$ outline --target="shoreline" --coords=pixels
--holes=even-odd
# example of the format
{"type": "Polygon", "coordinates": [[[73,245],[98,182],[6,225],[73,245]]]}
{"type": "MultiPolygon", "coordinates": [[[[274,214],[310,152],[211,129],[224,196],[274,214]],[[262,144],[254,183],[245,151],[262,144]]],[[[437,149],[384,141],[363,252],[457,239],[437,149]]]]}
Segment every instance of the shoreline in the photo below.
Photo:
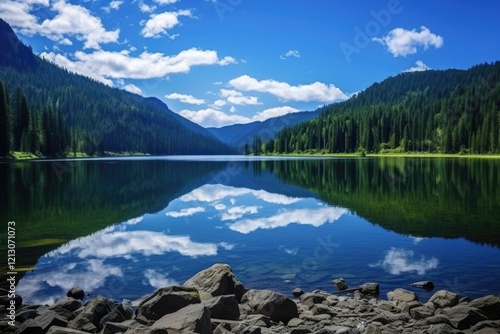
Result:
{"type": "MultiPolygon", "coordinates": [[[[66,296],[52,305],[22,305],[21,295],[15,298],[16,309],[13,313],[8,308],[14,299],[3,291],[0,297],[0,331],[4,333],[46,333],[50,334],[69,333],[77,334],[90,333],[124,333],[129,334],[148,333],[152,334],[169,333],[215,333],[314,334],[347,333],[351,334],[378,333],[468,333],[487,334],[500,332],[500,296],[489,295],[472,300],[466,296],[460,296],[454,292],[443,290],[436,291],[428,301],[420,301],[414,292],[399,288],[387,293],[387,297],[379,296],[379,283],[366,283],[349,290],[333,292],[319,291],[304,292],[298,287],[289,296],[269,290],[246,289],[227,264],[216,264],[192,276],[181,286],[167,286],[142,299],[134,305],[129,300],[113,301],[99,295],[84,302],[85,292],[78,288],[71,288],[66,296]]],[[[337,279],[332,282],[337,289],[347,289],[344,279],[337,279]]],[[[433,288],[432,283],[419,282],[428,288],[433,288]]]]}
{"type": "MultiPolygon", "coordinates": [[[[265,158],[268,157],[290,157],[305,158],[309,157],[340,158],[421,158],[430,159],[435,158],[476,159],[500,159],[500,154],[462,154],[456,153],[452,154],[444,153],[409,152],[407,153],[368,153],[364,155],[357,153],[297,153],[279,154],[257,155],[251,155],[235,154],[230,156],[253,157],[265,158]]],[[[152,155],[145,153],[135,152],[131,153],[125,152],[120,153],[108,152],[104,155],[99,155],[91,156],[83,154],[77,154],[76,156],[56,157],[42,157],[22,152],[17,152],[9,157],[0,157],[0,162],[20,162],[39,161],[62,160],[80,160],[106,158],[149,157],[153,157],[172,156],[170,155],[152,155]]],[[[192,157],[197,155],[188,155],[192,157]]]]}

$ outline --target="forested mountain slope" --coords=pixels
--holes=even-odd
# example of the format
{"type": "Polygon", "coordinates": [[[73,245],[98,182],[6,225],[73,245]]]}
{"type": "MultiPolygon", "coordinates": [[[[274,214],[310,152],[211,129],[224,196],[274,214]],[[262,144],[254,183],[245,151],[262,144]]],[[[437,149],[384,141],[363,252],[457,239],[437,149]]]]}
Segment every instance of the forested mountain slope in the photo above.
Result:
{"type": "Polygon", "coordinates": [[[347,101],[323,107],[320,116],[311,120],[280,131],[273,140],[265,143],[265,152],[288,153],[309,151],[338,153],[362,151],[367,152],[416,152],[473,153],[484,154],[500,152],[500,61],[492,64],[481,64],[466,70],[452,70],[405,73],[387,79],[380,83],[376,83],[347,101]]]}
{"type": "Polygon", "coordinates": [[[72,152],[85,152],[89,154],[102,154],[106,151],[117,152],[137,152],[153,154],[227,154],[235,152],[216,139],[201,127],[187,120],[182,120],[160,101],[146,98],[121,90],[107,86],[85,77],[71,73],[34,55],[31,50],[20,42],[8,24],[0,19],[0,127],[1,143],[0,156],[6,156],[11,151],[22,151],[38,153],[44,156],[65,155],[72,152]]]}

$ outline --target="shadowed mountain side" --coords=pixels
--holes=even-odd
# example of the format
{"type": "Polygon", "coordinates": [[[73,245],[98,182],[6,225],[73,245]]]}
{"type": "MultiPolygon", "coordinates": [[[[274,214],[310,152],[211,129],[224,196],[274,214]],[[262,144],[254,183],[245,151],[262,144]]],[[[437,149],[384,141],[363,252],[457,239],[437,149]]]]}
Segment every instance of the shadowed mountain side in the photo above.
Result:
{"type": "Polygon", "coordinates": [[[308,162],[297,160],[285,165],[275,162],[266,162],[266,168],[272,168],[274,172],[282,181],[310,190],[331,205],[344,207],[373,223],[399,234],[422,237],[462,238],[481,244],[487,244],[500,247],[500,194],[498,190],[500,183],[500,161],[485,159],[432,159],[383,158],[379,159],[343,159],[319,160],[308,162]]]}
{"type": "MultiPolygon", "coordinates": [[[[39,257],[67,242],[76,238],[94,233],[110,225],[162,210],[172,200],[210,181],[210,175],[225,167],[225,163],[196,164],[177,161],[149,161],[146,165],[136,161],[113,161],[105,162],[87,161],[71,162],[65,161],[66,171],[60,180],[54,169],[54,162],[0,164],[0,174],[1,184],[8,186],[0,195],[0,221],[16,221],[16,266],[18,273],[15,279],[20,280],[24,272],[34,266],[39,257]]],[[[7,238],[5,229],[1,234],[0,253],[6,255],[7,248],[5,242],[7,238]]],[[[7,272],[4,262],[1,269],[3,273],[7,272]]],[[[6,280],[2,278],[2,287],[6,284],[6,280]]]]}
{"type": "Polygon", "coordinates": [[[264,121],[258,121],[245,124],[236,124],[218,128],[210,127],[206,129],[222,142],[232,147],[237,148],[239,153],[243,152],[245,144],[252,145],[253,137],[260,136],[263,141],[267,141],[274,138],[275,134],[283,128],[295,125],[299,123],[304,122],[318,116],[322,110],[319,109],[315,111],[308,111],[293,113],[282,116],[271,118],[264,121]]]}

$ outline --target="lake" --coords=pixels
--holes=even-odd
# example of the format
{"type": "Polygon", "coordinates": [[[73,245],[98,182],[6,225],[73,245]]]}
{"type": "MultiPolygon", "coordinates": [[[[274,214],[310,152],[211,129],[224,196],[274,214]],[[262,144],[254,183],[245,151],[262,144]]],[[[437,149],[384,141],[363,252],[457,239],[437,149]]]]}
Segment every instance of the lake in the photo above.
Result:
{"type": "MultiPolygon", "coordinates": [[[[93,295],[102,295],[115,300],[135,300],[163,286],[182,283],[199,271],[219,262],[229,263],[246,288],[273,289],[289,295],[294,288],[334,290],[331,279],[343,277],[351,288],[366,282],[379,282],[382,298],[390,290],[401,287],[415,291],[421,300],[427,300],[433,293],[410,287],[411,282],[433,280],[437,290],[446,289],[474,298],[500,291],[500,160],[457,158],[327,158],[187,157],[114,158],[0,163],[1,196],[0,218],[5,227],[8,221],[16,221],[16,245],[17,291],[27,303],[51,303],[64,296],[70,287],[79,286],[93,295]]],[[[6,253],[6,231],[2,231],[0,247],[6,253]]],[[[6,263],[1,263],[2,273],[6,273],[6,263]]]]}

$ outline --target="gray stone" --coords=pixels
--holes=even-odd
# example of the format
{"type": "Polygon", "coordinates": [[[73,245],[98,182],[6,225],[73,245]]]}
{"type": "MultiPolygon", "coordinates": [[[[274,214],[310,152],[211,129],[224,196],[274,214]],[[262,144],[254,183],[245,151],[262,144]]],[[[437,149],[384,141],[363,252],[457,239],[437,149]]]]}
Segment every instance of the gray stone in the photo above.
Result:
{"type": "Polygon", "coordinates": [[[359,290],[362,294],[367,295],[378,295],[379,293],[379,284],[377,283],[363,283],[359,288],[361,289],[359,290]]]}
{"type": "Polygon", "coordinates": [[[114,304],[106,298],[102,296],[98,296],[97,298],[93,299],[86,303],[81,313],[78,314],[77,317],[69,322],[68,327],[76,329],[82,329],[87,327],[89,323],[98,328],[100,323],[101,319],[109,313],[115,308],[114,304]]]}
{"type": "Polygon", "coordinates": [[[412,318],[416,320],[424,319],[430,317],[434,315],[434,310],[425,305],[424,305],[422,306],[421,306],[410,309],[409,313],[412,318]]]}
{"type": "Polygon", "coordinates": [[[298,317],[298,311],[296,303],[282,294],[269,290],[256,290],[252,289],[243,295],[242,299],[242,303],[247,303],[255,312],[263,314],[270,317],[273,321],[286,323],[293,318],[298,317]]]}
{"type": "Polygon", "coordinates": [[[245,320],[245,324],[261,327],[269,327],[271,324],[271,320],[269,316],[266,316],[262,314],[253,314],[248,316],[245,320]]]}
{"type": "Polygon", "coordinates": [[[313,315],[324,314],[329,314],[333,316],[337,315],[337,312],[336,312],[331,308],[325,305],[321,304],[314,304],[311,310],[311,311],[313,315]]]}
{"type": "Polygon", "coordinates": [[[260,334],[263,332],[262,331],[261,327],[253,326],[248,326],[244,324],[239,324],[239,325],[232,329],[231,333],[240,334],[260,334]]]}
{"type": "Polygon", "coordinates": [[[441,308],[452,307],[458,304],[459,302],[459,298],[458,294],[445,290],[440,290],[435,293],[429,300],[430,303],[434,304],[436,308],[441,308]]]}
{"type": "Polygon", "coordinates": [[[417,301],[413,301],[405,304],[404,305],[402,309],[403,312],[408,313],[409,313],[411,309],[422,306],[423,304],[421,302],[417,301]]]}
{"type": "Polygon", "coordinates": [[[58,308],[67,310],[71,312],[73,312],[79,309],[82,305],[82,303],[78,300],[72,297],[65,297],[60,300],[56,303],[49,307],[49,310],[54,310],[58,308]]]}
{"type": "Polygon", "coordinates": [[[80,330],[68,328],[57,326],[53,326],[48,330],[47,334],[88,334],[88,332],[85,332],[80,330]]]}
{"type": "Polygon", "coordinates": [[[227,295],[234,294],[239,302],[241,298],[247,291],[234,274],[230,266],[226,264],[214,264],[213,266],[198,273],[184,283],[184,286],[196,288],[197,289],[209,293],[213,296],[227,295]]]}
{"type": "Polygon", "coordinates": [[[456,332],[450,325],[443,323],[442,324],[432,325],[428,330],[428,334],[455,334],[456,332]]]}
{"type": "Polygon", "coordinates": [[[334,286],[338,291],[342,291],[348,289],[348,286],[343,278],[336,278],[338,279],[334,279],[332,282],[334,286]]]}
{"type": "Polygon", "coordinates": [[[20,334],[41,334],[43,333],[41,325],[36,321],[32,319],[28,319],[23,323],[20,326],[17,332],[15,333],[20,334]]]}
{"type": "Polygon", "coordinates": [[[122,333],[126,332],[129,328],[130,327],[121,323],[107,322],[106,323],[103,328],[102,333],[103,334],[111,334],[122,333]]]}
{"type": "Polygon", "coordinates": [[[451,324],[454,328],[462,330],[470,327],[482,321],[487,320],[485,316],[477,311],[477,309],[468,306],[462,305],[458,305],[451,308],[444,309],[442,314],[449,318],[451,324]]]}
{"type": "Polygon", "coordinates": [[[304,292],[301,288],[297,288],[293,290],[292,295],[297,298],[298,298],[305,293],[304,292]]]}
{"type": "Polygon", "coordinates": [[[71,297],[75,299],[83,300],[83,299],[85,296],[84,290],[78,287],[72,287],[67,293],[67,297],[71,297]]]}
{"type": "Polygon", "coordinates": [[[238,320],[240,316],[240,312],[238,302],[235,295],[224,295],[222,296],[218,296],[203,302],[203,305],[207,307],[211,313],[211,318],[234,320],[238,320]]]}
{"type": "Polygon", "coordinates": [[[141,302],[137,311],[137,319],[144,323],[148,323],[148,321],[154,321],[159,319],[165,315],[171,313],[173,313],[189,305],[199,303],[201,302],[198,291],[195,288],[183,286],[170,286],[158,290],[152,295],[141,302]]]}
{"type": "Polygon", "coordinates": [[[500,320],[500,297],[498,296],[489,295],[484,297],[476,299],[470,302],[468,306],[474,307],[478,309],[491,320],[500,320]]]}
{"type": "Polygon", "coordinates": [[[316,304],[321,304],[324,300],[325,302],[326,298],[324,295],[316,293],[306,293],[301,296],[300,295],[300,300],[301,304],[302,304],[310,308],[311,308],[316,304]]]}
{"type": "Polygon", "coordinates": [[[170,313],[165,315],[154,323],[151,327],[152,330],[165,329],[170,334],[198,333],[205,334],[212,334],[212,325],[210,317],[210,310],[201,304],[193,304],[183,308],[174,313],[170,313]]]}
{"type": "Polygon", "coordinates": [[[33,309],[22,309],[17,312],[15,317],[16,321],[23,322],[27,320],[28,319],[34,319],[39,314],[33,309]]]}
{"type": "Polygon", "coordinates": [[[65,318],[59,315],[57,312],[50,310],[38,316],[34,319],[41,327],[43,333],[46,333],[51,326],[57,326],[66,327],[68,324],[68,320],[65,318]]]}
{"type": "Polygon", "coordinates": [[[387,295],[389,301],[393,301],[403,303],[408,303],[414,301],[418,301],[418,298],[414,292],[405,289],[399,288],[398,288],[393,291],[388,292],[387,295]]]}
{"type": "Polygon", "coordinates": [[[496,334],[500,333],[500,331],[496,329],[492,328],[483,328],[477,331],[474,331],[474,334],[496,334]]]}
{"type": "Polygon", "coordinates": [[[289,327],[298,327],[304,324],[304,321],[302,319],[298,318],[294,318],[290,320],[287,325],[289,327]]]}

